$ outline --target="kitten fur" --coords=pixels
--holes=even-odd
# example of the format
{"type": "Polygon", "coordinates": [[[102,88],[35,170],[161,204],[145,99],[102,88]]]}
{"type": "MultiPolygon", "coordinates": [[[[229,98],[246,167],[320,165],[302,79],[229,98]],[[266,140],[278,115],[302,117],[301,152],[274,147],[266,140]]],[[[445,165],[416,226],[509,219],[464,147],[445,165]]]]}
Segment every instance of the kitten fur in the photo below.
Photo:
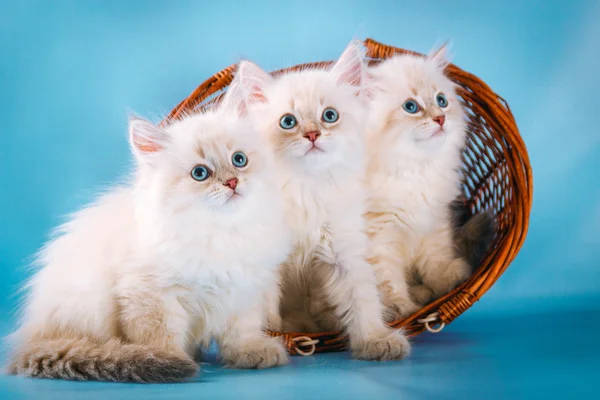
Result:
{"type": "Polygon", "coordinates": [[[461,154],[466,138],[466,122],[464,112],[456,93],[455,86],[443,73],[448,62],[445,46],[426,57],[399,54],[370,69],[374,81],[373,98],[370,107],[368,134],[368,210],[367,215],[369,234],[373,242],[371,261],[377,276],[379,289],[388,319],[392,320],[406,316],[431,300],[447,293],[471,275],[471,267],[465,259],[457,255],[450,205],[460,194],[460,176],[461,154]],[[409,98],[419,104],[418,112],[411,114],[402,107],[409,98]],[[447,97],[447,106],[438,105],[437,96],[440,92],[447,97]]]}
{"type": "Polygon", "coordinates": [[[455,238],[458,254],[465,259],[473,268],[477,268],[482,262],[495,237],[496,227],[495,219],[491,211],[484,211],[471,216],[467,206],[462,199],[458,199],[451,203],[450,207],[453,218],[453,224],[455,231],[455,238]]]}
{"type": "Polygon", "coordinates": [[[27,293],[20,327],[11,337],[13,352],[9,371],[31,377],[126,382],[176,382],[194,376],[198,369],[192,357],[198,349],[216,337],[223,363],[233,367],[250,368],[272,367],[287,362],[287,353],[281,343],[263,333],[265,309],[263,298],[277,283],[277,268],[286,258],[291,248],[290,235],[283,221],[282,199],[274,178],[272,160],[253,127],[239,116],[239,104],[227,100],[222,107],[187,117],[164,128],[139,119],[130,121],[130,144],[138,164],[131,186],[116,187],[76,214],[57,231],[57,235],[41,250],[38,260],[39,269],[27,285],[27,293]],[[191,170],[200,163],[211,169],[213,174],[203,182],[192,179],[191,170]],[[232,152],[243,151],[249,161],[244,168],[232,165],[232,152]],[[237,187],[225,184],[230,178],[237,178],[237,187]]]}
{"type": "MultiPolygon", "coordinates": [[[[349,335],[351,349],[357,358],[382,360],[403,358],[409,353],[410,345],[401,331],[393,331],[384,324],[373,271],[366,259],[367,239],[363,214],[365,210],[365,192],[360,180],[365,170],[364,147],[366,66],[364,62],[364,51],[359,42],[352,42],[333,66],[327,69],[307,69],[286,73],[274,78],[253,63],[246,61],[241,62],[231,90],[237,91],[245,98],[249,116],[268,141],[277,161],[278,183],[284,193],[287,222],[292,227],[295,249],[282,268],[283,295],[281,309],[284,319],[292,318],[296,308],[309,304],[310,290],[318,290],[309,282],[319,282],[318,295],[321,301],[332,305],[336,317],[349,335]],[[291,129],[283,129],[279,122],[287,113],[295,117],[297,124],[291,129]],[[324,122],[323,113],[328,108],[334,108],[340,117],[336,122],[324,122]]],[[[272,329],[281,329],[282,322],[277,312],[279,295],[275,293],[270,297],[273,302],[270,321],[272,329]]]]}

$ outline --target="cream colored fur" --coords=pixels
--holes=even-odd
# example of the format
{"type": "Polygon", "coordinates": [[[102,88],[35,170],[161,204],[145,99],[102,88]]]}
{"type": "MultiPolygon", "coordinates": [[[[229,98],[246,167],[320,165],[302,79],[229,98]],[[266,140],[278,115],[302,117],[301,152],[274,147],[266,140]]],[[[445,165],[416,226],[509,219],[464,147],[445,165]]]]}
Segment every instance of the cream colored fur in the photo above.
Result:
{"type": "Polygon", "coordinates": [[[373,99],[370,105],[368,144],[369,167],[367,176],[369,233],[373,242],[371,261],[375,270],[381,295],[389,319],[395,319],[411,313],[420,306],[448,292],[471,275],[471,269],[464,259],[457,256],[449,204],[459,195],[461,151],[464,146],[466,127],[464,111],[457,97],[454,85],[443,73],[447,63],[445,46],[437,52],[425,58],[406,55],[396,56],[371,69],[374,82],[373,99]],[[419,103],[420,111],[411,115],[402,106],[409,98],[419,103]],[[445,107],[438,104],[436,98],[442,92],[449,103],[445,107]],[[445,119],[441,127],[437,121],[441,116],[445,119]]]}
{"type": "Polygon", "coordinates": [[[96,202],[74,215],[42,250],[38,262],[40,268],[29,282],[20,328],[11,337],[13,347],[12,372],[37,377],[153,382],[181,380],[196,373],[196,367],[192,360],[197,348],[216,338],[220,347],[222,360],[229,366],[247,368],[269,367],[287,362],[287,352],[278,340],[266,336],[262,331],[266,321],[263,298],[277,283],[277,268],[286,259],[291,247],[290,236],[283,218],[283,204],[271,159],[260,137],[249,124],[238,116],[239,104],[229,100],[220,109],[187,117],[163,129],[142,120],[133,120],[130,125],[131,145],[138,162],[132,185],[112,189],[96,202]],[[212,170],[210,178],[201,182],[192,178],[191,170],[202,163],[212,170]],[[248,165],[239,169],[232,165],[232,153],[242,151],[247,155],[248,165]],[[223,184],[230,178],[239,179],[235,191],[223,184]]]}
{"type": "MultiPolygon", "coordinates": [[[[364,82],[366,75],[362,49],[358,43],[351,43],[334,66],[327,70],[313,69],[287,73],[274,79],[257,66],[247,61],[242,62],[230,90],[246,99],[249,114],[261,133],[267,138],[276,157],[279,187],[284,191],[286,222],[292,227],[295,249],[282,269],[283,298],[281,307],[284,319],[294,319],[295,309],[310,300],[306,290],[319,289],[320,302],[331,304],[337,320],[348,333],[352,350],[357,358],[382,360],[402,358],[409,353],[410,347],[402,332],[390,330],[384,323],[373,271],[366,259],[367,239],[363,214],[365,210],[365,191],[361,182],[365,169],[364,141],[365,109],[364,82]],[[323,112],[331,106],[338,112],[340,118],[332,124],[323,120],[323,112]],[[280,119],[287,114],[293,115],[298,123],[291,129],[282,129],[280,119]],[[314,148],[307,136],[309,132],[319,132],[314,148]]],[[[279,316],[272,316],[273,329],[279,329],[279,316]]],[[[277,302],[278,295],[272,295],[272,301],[277,302]]]]}

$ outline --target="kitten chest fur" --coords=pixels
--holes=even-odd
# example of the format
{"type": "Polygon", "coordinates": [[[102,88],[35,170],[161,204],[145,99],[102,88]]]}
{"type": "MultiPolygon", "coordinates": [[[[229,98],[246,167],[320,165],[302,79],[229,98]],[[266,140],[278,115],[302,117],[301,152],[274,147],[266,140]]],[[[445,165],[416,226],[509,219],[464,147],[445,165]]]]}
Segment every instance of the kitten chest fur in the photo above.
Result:
{"type": "Polygon", "coordinates": [[[277,202],[269,197],[270,210],[264,210],[258,201],[252,205],[254,209],[243,214],[243,218],[227,221],[210,216],[197,220],[206,222],[203,226],[184,221],[190,217],[185,215],[178,224],[176,218],[169,219],[176,222],[161,233],[161,242],[143,248],[156,248],[156,253],[152,259],[158,259],[156,273],[170,277],[164,283],[165,287],[177,287],[182,289],[179,299],[186,311],[192,315],[202,316],[204,320],[213,321],[214,327],[203,327],[203,329],[218,332],[226,322],[227,317],[240,310],[249,309],[261,301],[263,292],[276,281],[276,267],[286,255],[286,229],[282,221],[275,221],[267,214],[280,215],[277,202]]]}
{"type": "MultiPolygon", "coordinates": [[[[339,167],[335,166],[329,172],[324,171],[320,173],[328,176],[327,180],[322,177],[303,176],[288,170],[280,170],[285,206],[285,215],[292,232],[292,240],[298,250],[305,254],[311,254],[319,247],[331,247],[331,223],[339,224],[339,220],[344,219],[344,214],[355,215],[364,207],[364,189],[360,186],[360,171],[354,171],[350,166],[339,167]],[[346,171],[342,171],[345,167],[346,171]]],[[[363,227],[356,227],[358,232],[363,227]]]]}
{"type": "MultiPolygon", "coordinates": [[[[425,236],[432,233],[439,226],[441,221],[446,222],[449,217],[448,204],[460,194],[460,189],[457,183],[459,179],[459,173],[457,167],[453,168],[446,165],[444,161],[432,160],[434,161],[424,161],[412,166],[393,170],[387,169],[381,170],[372,176],[370,186],[370,203],[376,205],[375,209],[384,211],[394,216],[396,226],[416,233],[420,236],[425,236]]],[[[458,165],[461,160],[457,156],[458,162],[450,164],[458,165]]]]}

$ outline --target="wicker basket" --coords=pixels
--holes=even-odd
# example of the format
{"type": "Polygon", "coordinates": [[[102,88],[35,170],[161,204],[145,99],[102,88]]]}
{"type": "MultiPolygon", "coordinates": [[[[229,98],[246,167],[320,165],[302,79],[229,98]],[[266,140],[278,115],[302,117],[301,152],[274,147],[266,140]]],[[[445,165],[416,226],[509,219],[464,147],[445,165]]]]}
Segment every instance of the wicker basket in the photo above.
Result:
{"type": "MultiPolygon", "coordinates": [[[[426,330],[438,332],[465,311],[491,287],[513,260],[522,246],[527,232],[532,201],[532,173],[527,151],[507,103],[477,77],[451,64],[446,69],[446,75],[459,86],[458,91],[469,118],[467,146],[463,153],[463,191],[469,212],[473,214],[486,210],[492,210],[496,217],[497,233],[494,242],[483,261],[471,278],[451,292],[406,318],[392,323],[392,327],[403,328],[411,337],[426,330]]],[[[210,77],[168,114],[167,120],[176,119],[187,113],[200,109],[218,100],[232,81],[236,66],[232,65],[210,77]]],[[[310,333],[268,332],[272,336],[281,336],[291,354],[311,354],[315,352],[340,351],[346,348],[346,337],[339,332],[310,333]]],[[[396,54],[419,54],[390,46],[368,39],[364,43],[371,63],[375,64],[396,54]]],[[[274,75],[303,67],[326,67],[332,62],[315,62],[273,72],[274,75]]]]}

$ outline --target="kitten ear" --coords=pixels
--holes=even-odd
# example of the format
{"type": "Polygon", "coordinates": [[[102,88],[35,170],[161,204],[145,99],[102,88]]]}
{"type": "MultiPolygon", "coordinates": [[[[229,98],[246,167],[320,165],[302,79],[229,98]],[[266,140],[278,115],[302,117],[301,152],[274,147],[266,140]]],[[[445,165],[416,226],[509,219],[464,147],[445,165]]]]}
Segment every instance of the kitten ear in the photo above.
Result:
{"type": "Polygon", "coordinates": [[[365,86],[367,74],[366,72],[367,68],[365,60],[366,51],[361,41],[357,40],[352,40],[338,60],[331,69],[331,72],[337,76],[337,82],[340,84],[347,84],[361,87],[365,86]]]}
{"type": "Polygon", "coordinates": [[[265,93],[265,88],[270,84],[273,79],[270,74],[265,71],[257,65],[249,61],[244,60],[239,63],[237,71],[234,78],[227,91],[223,100],[222,105],[225,109],[233,111],[240,115],[244,115],[246,110],[246,106],[250,104],[268,102],[265,93]]]}
{"type": "Polygon", "coordinates": [[[444,43],[439,49],[435,49],[430,52],[426,57],[427,60],[433,62],[436,67],[441,69],[445,69],[447,65],[451,64],[451,58],[450,51],[451,43],[449,42],[444,43]]]}
{"type": "Polygon", "coordinates": [[[147,158],[152,155],[161,151],[165,148],[169,141],[167,133],[162,129],[147,121],[136,117],[131,117],[129,123],[129,139],[131,148],[137,159],[142,160],[147,158]]]}

